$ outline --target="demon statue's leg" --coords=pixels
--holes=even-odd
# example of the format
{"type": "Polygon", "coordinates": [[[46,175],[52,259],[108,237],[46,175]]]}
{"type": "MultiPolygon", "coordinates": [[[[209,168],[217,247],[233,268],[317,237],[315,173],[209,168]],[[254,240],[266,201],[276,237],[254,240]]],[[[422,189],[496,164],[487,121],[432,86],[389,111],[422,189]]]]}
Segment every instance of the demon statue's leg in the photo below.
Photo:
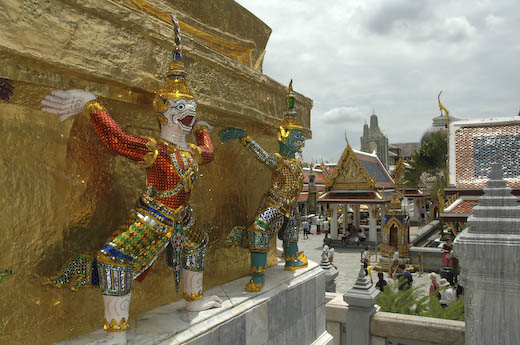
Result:
{"type": "Polygon", "coordinates": [[[103,328],[107,332],[104,339],[94,344],[126,345],[126,331],[129,326],[128,320],[131,295],[131,291],[133,283],[133,272],[132,265],[114,261],[101,254],[97,256],[98,262],[98,268],[99,282],[103,295],[105,320],[103,328]]]}
{"type": "Polygon", "coordinates": [[[264,283],[264,277],[267,261],[267,254],[269,246],[269,241],[273,234],[276,234],[283,224],[285,219],[282,213],[277,208],[271,207],[261,207],[258,215],[253,223],[248,230],[248,246],[251,253],[251,265],[252,275],[251,279],[247,284],[245,289],[249,292],[256,292],[262,290],[264,283]]]}
{"type": "Polygon", "coordinates": [[[203,277],[205,257],[208,241],[208,235],[204,232],[198,231],[196,227],[185,227],[185,234],[182,258],[182,271],[184,286],[183,296],[186,301],[186,310],[191,311],[199,311],[217,307],[221,307],[222,301],[218,296],[212,296],[204,297],[203,292],[203,277]]]}
{"type": "Polygon", "coordinates": [[[298,252],[299,224],[298,220],[299,214],[293,209],[289,218],[280,231],[279,237],[283,240],[284,257],[286,262],[284,269],[288,271],[295,270],[307,267],[308,265],[307,259],[303,252],[298,252]]]}

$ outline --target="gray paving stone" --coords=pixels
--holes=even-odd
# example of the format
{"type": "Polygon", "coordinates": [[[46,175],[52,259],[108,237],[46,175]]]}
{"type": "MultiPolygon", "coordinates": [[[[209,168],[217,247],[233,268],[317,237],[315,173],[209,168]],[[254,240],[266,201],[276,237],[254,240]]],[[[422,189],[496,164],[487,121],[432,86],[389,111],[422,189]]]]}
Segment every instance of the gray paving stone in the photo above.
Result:
{"type": "MultiPolygon", "coordinates": [[[[337,288],[336,293],[344,293],[350,289],[356,281],[360,266],[360,258],[361,248],[347,248],[339,246],[335,248],[334,263],[337,267],[339,274],[336,280],[337,288]]],[[[322,247],[324,235],[321,234],[317,235],[309,235],[309,239],[305,240],[301,234],[298,244],[299,250],[304,251],[309,260],[319,263],[321,260],[322,247]]],[[[430,281],[428,275],[429,272],[427,272],[420,278],[417,273],[413,273],[414,286],[420,285],[423,286],[423,291],[427,294],[430,281]]],[[[377,272],[373,271],[372,274],[374,284],[377,280],[377,272]]],[[[282,242],[278,240],[277,246],[282,248],[282,242]]],[[[375,261],[375,257],[373,254],[370,260],[375,261]]],[[[385,272],[385,278],[388,282],[387,274],[385,272]]]]}

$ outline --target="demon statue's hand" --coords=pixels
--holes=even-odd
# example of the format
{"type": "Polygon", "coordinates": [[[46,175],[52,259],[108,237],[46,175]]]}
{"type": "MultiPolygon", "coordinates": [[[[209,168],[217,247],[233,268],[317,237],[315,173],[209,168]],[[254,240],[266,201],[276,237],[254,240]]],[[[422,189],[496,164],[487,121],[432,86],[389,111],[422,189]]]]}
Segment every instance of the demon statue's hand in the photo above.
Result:
{"type": "Polygon", "coordinates": [[[86,104],[90,101],[96,99],[95,95],[87,91],[81,90],[56,90],[47,95],[42,101],[42,111],[58,115],[61,122],[68,118],[81,112],[86,104]]]}
{"type": "Polygon", "coordinates": [[[9,82],[7,79],[0,78],[0,99],[7,102],[14,92],[14,88],[9,82]]]}
{"type": "Polygon", "coordinates": [[[245,131],[243,129],[233,128],[226,128],[222,130],[221,130],[219,134],[222,142],[224,143],[232,139],[240,139],[245,135],[245,131]]]}

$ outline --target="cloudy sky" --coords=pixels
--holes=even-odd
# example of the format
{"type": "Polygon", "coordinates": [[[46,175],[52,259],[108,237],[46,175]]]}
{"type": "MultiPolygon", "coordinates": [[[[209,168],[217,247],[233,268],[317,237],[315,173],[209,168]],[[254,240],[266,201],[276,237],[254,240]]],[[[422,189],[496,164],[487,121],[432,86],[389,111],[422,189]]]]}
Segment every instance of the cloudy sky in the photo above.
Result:
{"type": "Polygon", "coordinates": [[[439,114],[436,95],[443,89],[441,100],[452,115],[463,118],[478,118],[518,115],[520,108],[520,2],[516,0],[334,0],[326,1],[304,0],[238,0],[238,2],[272,28],[263,67],[264,73],[285,84],[293,77],[295,90],[313,99],[312,122],[313,139],[306,142],[304,159],[337,161],[344,148],[344,130],[353,148],[359,148],[363,124],[368,121],[374,107],[381,128],[391,143],[419,141],[424,130],[431,125],[431,119],[439,114]]]}

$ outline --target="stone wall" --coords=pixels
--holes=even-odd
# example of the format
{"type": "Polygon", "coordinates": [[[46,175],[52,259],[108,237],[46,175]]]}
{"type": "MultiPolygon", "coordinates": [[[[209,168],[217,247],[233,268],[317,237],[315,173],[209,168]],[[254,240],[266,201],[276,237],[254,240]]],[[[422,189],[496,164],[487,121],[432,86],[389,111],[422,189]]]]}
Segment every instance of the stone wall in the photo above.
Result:
{"type": "MultiPolygon", "coordinates": [[[[365,326],[370,328],[371,340],[372,345],[398,344],[405,345],[432,345],[436,344],[453,345],[464,345],[465,323],[461,321],[457,321],[417,316],[383,312],[377,311],[373,316],[370,323],[365,326]]],[[[348,322],[347,311],[349,306],[344,302],[342,294],[337,294],[327,293],[326,316],[327,323],[326,324],[327,330],[334,338],[334,345],[347,345],[346,336],[346,325],[348,322]]]]}
{"type": "MultiPolygon", "coordinates": [[[[95,289],[83,289],[75,293],[65,289],[54,289],[40,284],[46,277],[56,274],[69,257],[80,253],[94,254],[125,217],[144,187],[144,168],[114,154],[104,148],[87,121],[79,116],[61,123],[52,115],[41,112],[39,104],[44,95],[55,89],[88,89],[101,97],[109,112],[125,131],[137,135],[158,136],[158,131],[151,104],[154,90],[162,85],[171,54],[172,28],[168,22],[168,13],[174,12],[180,20],[188,82],[197,95],[199,119],[214,124],[215,162],[203,167],[191,200],[199,226],[209,232],[210,241],[204,287],[211,287],[247,274],[249,269],[246,251],[225,249],[222,241],[233,225],[246,224],[253,216],[260,198],[269,184],[270,171],[256,162],[237,142],[221,145],[216,132],[225,126],[242,127],[270,152],[277,150],[275,132],[285,110],[286,80],[281,84],[262,74],[261,64],[270,29],[253,15],[232,0],[217,0],[200,2],[163,0],[151,2],[140,0],[5,0],[0,3],[0,78],[8,78],[16,90],[9,103],[0,102],[0,142],[2,149],[0,188],[2,213],[0,217],[3,239],[0,243],[0,269],[12,269],[16,273],[0,283],[1,324],[0,344],[46,344],[99,328],[103,313],[100,293],[95,289]]],[[[161,256],[143,283],[136,284],[130,314],[134,315],[178,299],[174,291],[171,271],[161,256]]],[[[311,100],[297,93],[296,106],[309,138],[311,100]]],[[[274,249],[270,255],[270,264],[275,263],[274,249]]]]}

